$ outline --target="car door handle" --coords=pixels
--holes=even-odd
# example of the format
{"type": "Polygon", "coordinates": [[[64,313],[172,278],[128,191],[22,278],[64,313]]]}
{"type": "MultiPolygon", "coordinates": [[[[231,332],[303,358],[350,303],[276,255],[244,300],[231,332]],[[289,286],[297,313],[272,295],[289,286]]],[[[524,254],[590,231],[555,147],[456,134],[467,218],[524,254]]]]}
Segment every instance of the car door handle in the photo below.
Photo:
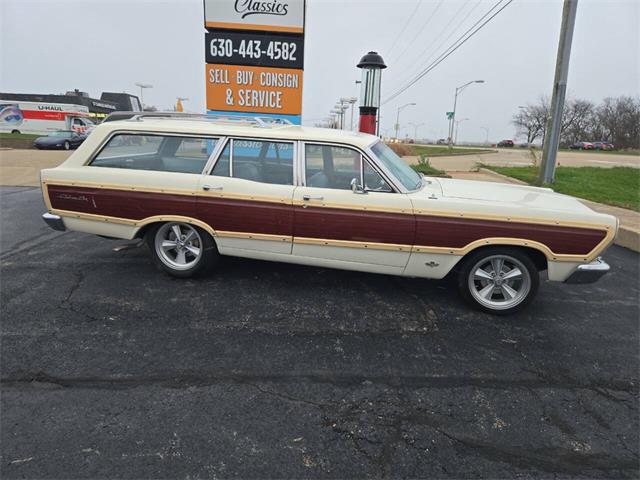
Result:
{"type": "Polygon", "coordinates": [[[205,185],[202,186],[202,189],[206,191],[216,190],[218,191],[223,190],[223,187],[221,186],[213,186],[205,184],[205,185]]]}
{"type": "Polygon", "coordinates": [[[317,200],[323,200],[323,196],[315,195],[310,195],[306,194],[302,196],[304,201],[317,200]]]}

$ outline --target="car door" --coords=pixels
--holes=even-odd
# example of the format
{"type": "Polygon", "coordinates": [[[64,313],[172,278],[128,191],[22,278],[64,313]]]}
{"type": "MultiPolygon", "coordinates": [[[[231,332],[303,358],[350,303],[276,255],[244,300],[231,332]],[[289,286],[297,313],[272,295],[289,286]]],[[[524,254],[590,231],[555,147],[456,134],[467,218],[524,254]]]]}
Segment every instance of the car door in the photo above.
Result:
{"type": "Polygon", "coordinates": [[[197,218],[195,194],[210,155],[202,146],[217,142],[215,138],[186,135],[134,132],[116,132],[106,141],[104,146],[83,166],[56,169],[56,179],[47,180],[47,190],[53,208],[66,211],[83,213],[102,220],[122,219],[144,223],[160,217],[197,218]]]}
{"type": "Polygon", "coordinates": [[[356,264],[386,266],[390,273],[398,273],[406,266],[414,240],[415,232],[415,220],[410,199],[404,194],[397,192],[375,165],[358,150],[348,146],[306,142],[302,148],[301,175],[302,185],[294,191],[294,255],[356,264]]]}
{"type": "Polygon", "coordinates": [[[226,143],[209,167],[209,172],[200,180],[198,200],[198,214],[215,230],[219,249],[224,254],[255,257],[259,254],[291,254],[293,223],[294,159],[296,155],[296,146],[294,142],[268,139],[235,137],[227,139],[226,143]]]}

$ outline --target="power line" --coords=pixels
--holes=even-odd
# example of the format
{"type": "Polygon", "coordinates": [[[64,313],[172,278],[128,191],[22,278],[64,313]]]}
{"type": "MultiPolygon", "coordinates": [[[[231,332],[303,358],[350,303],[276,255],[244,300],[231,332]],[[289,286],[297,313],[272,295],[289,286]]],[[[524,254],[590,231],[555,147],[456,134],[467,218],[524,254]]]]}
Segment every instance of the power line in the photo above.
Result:
{"type": "Polygon", "coordinates": [[[403,27],[399,31],[397,36],[396,37],[389,50],[389,53],[391,53],[404,32],[414,16],[421,4],[422,0],[418,0],[413,10],[407,19],[403,27]]]}
{"type": "MultiPolygon", "coordinates": [[[[455,28],[450,31],[449,35],[445,38],[434,48],[430,44],[418,55],[413,63],[417,65],[419,59],[429,51],[433,51],[427,58],[427,60],[418,65],[413,70],[410,75],[408,75],[404,78],[410,79],[432,60],[443,45],[456,33],[469,17],[481,3],[482,0],[478,0],[475,4],[458,24],[455,28]]],[[[473,24],[472,28],[483,20],[493,9],[491,9],[477,21],[473,24]]]]}
{"type": "MultiPolygon", "coordinates": [[[[410,74],[405,77],[407,79],[411,78],[433,59],[439,50],[460,28],[480,4],[482,0],[478,0],[457,25],[456,27],[452,29],[448,35],[434,48],[433,47],[436,41],[448,28],[462,11],[462,9],[459,9],[451,20],[447,24],[441,32],[436,37],[419,55],[415,57],[414,65],[417,65],[410,74]],[[426,57],[426,53],[431,51],[433,52],[428,56],[426,61],[425,61],[418,65],[418,59],[426,57]]],[[[491,9],[473,25],[475,26],[490,13],[491,9]]]]}
{"type": "MultiPolygon", "coordinates": [[[[478,22],[463,34],[435,60],[406,85],[395,92],[384,100],[381,104],[385,104],[394,99],[416,83],[464,44],[509,5],[513,2],[513,0],[509,0],[503,6],[467,36],[465,37],[469,31],[473,29],[478,22]]],[[[496,8],[504,0],[499,0],[482,18],[486,17],[488,13],[496,8]]]]}
{"type": "Polygon", "coordinates": [[[418,37],[426,28],[429,24],[445,0],[440,0],[435,9],[427,19],[425,23],[419,28],[416,34],[401,53],[398,56],[395,61],[390,62],[393,64],[397,63],[398,61],[406,52],[412,45],[418,37]]]}

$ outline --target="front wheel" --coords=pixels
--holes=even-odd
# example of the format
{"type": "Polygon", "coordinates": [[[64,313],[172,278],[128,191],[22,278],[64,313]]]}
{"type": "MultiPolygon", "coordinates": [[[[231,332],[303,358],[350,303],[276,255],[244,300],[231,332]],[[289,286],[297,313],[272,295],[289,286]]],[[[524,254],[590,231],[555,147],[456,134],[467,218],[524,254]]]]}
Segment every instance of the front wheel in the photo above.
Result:
{"type": "Polygon", "coordinates": [[[487,248],[471,254],[464,260],[458,276],[458,285],[461,295],[476,308],[482,311],[498,315],[508,315],[520,310],[530,303],[536,295],[539,284],[539,273],[532,259],[525,253],[517,249],[505,247],[503,248],[487,248]]]}
{"type": "Polygon", "coordinates": [[[65,141],[63,145],[64,149],[66,150],[70,150],[71,147],[70,142],[66,141],[65,141]]]}
{"type": "Polygon", "coordinates": [[[172,276],[180,278],[188,278],[203,273],[215,263],[219,256],[214,240],[208,233],[200,228],[190,224],[181,222],[168,222],[152,227],[146,234],[146,241],[158,266],[172,276]]]}

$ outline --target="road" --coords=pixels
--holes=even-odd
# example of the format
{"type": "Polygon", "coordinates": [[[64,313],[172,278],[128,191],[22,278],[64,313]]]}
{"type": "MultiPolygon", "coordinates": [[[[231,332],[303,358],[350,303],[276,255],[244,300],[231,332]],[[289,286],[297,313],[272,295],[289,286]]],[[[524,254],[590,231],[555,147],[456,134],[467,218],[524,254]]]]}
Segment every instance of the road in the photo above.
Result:
{"type": "MultiPolygon", "coordinates": [[[[499,166],[523,166],[532,165],[534,160],[530,150],[516,148],[512,149],[498,149],[496,153],[434,157],[430,159],[431,164],[437,168],[448,171],[469,171],[474,169],[478,163],[499,166]]],[[[559,166],[581,167],[586,166],[608,168],[619,166],[628,166],[640,169],[640,156],[634,155],[615,154],[592,151],[559,151],[557,157],[559,166]]],[[[536,163],[540,164],[541,152],[536,150],[536,163]]]]}
{"type": "Polygon", "coordinates": [[[639,316],[639,255],[616,246],[605,255],[614,270],[597,284],[584,286],[542,283],[537,303],[515,317],[498,318],[467,310],[448,283],[226,258],[217,272],[199,280],[177,281],[155,270],[144,248],[113,252],[114,242],[88,235],[48,230],[39,217],[44,208],[37,188],[0,188],[1,374],[0,474],[2,478],[375,478],[387,477],[488,478],[637,478],[640,474],[638,454],[639,316]]]}

